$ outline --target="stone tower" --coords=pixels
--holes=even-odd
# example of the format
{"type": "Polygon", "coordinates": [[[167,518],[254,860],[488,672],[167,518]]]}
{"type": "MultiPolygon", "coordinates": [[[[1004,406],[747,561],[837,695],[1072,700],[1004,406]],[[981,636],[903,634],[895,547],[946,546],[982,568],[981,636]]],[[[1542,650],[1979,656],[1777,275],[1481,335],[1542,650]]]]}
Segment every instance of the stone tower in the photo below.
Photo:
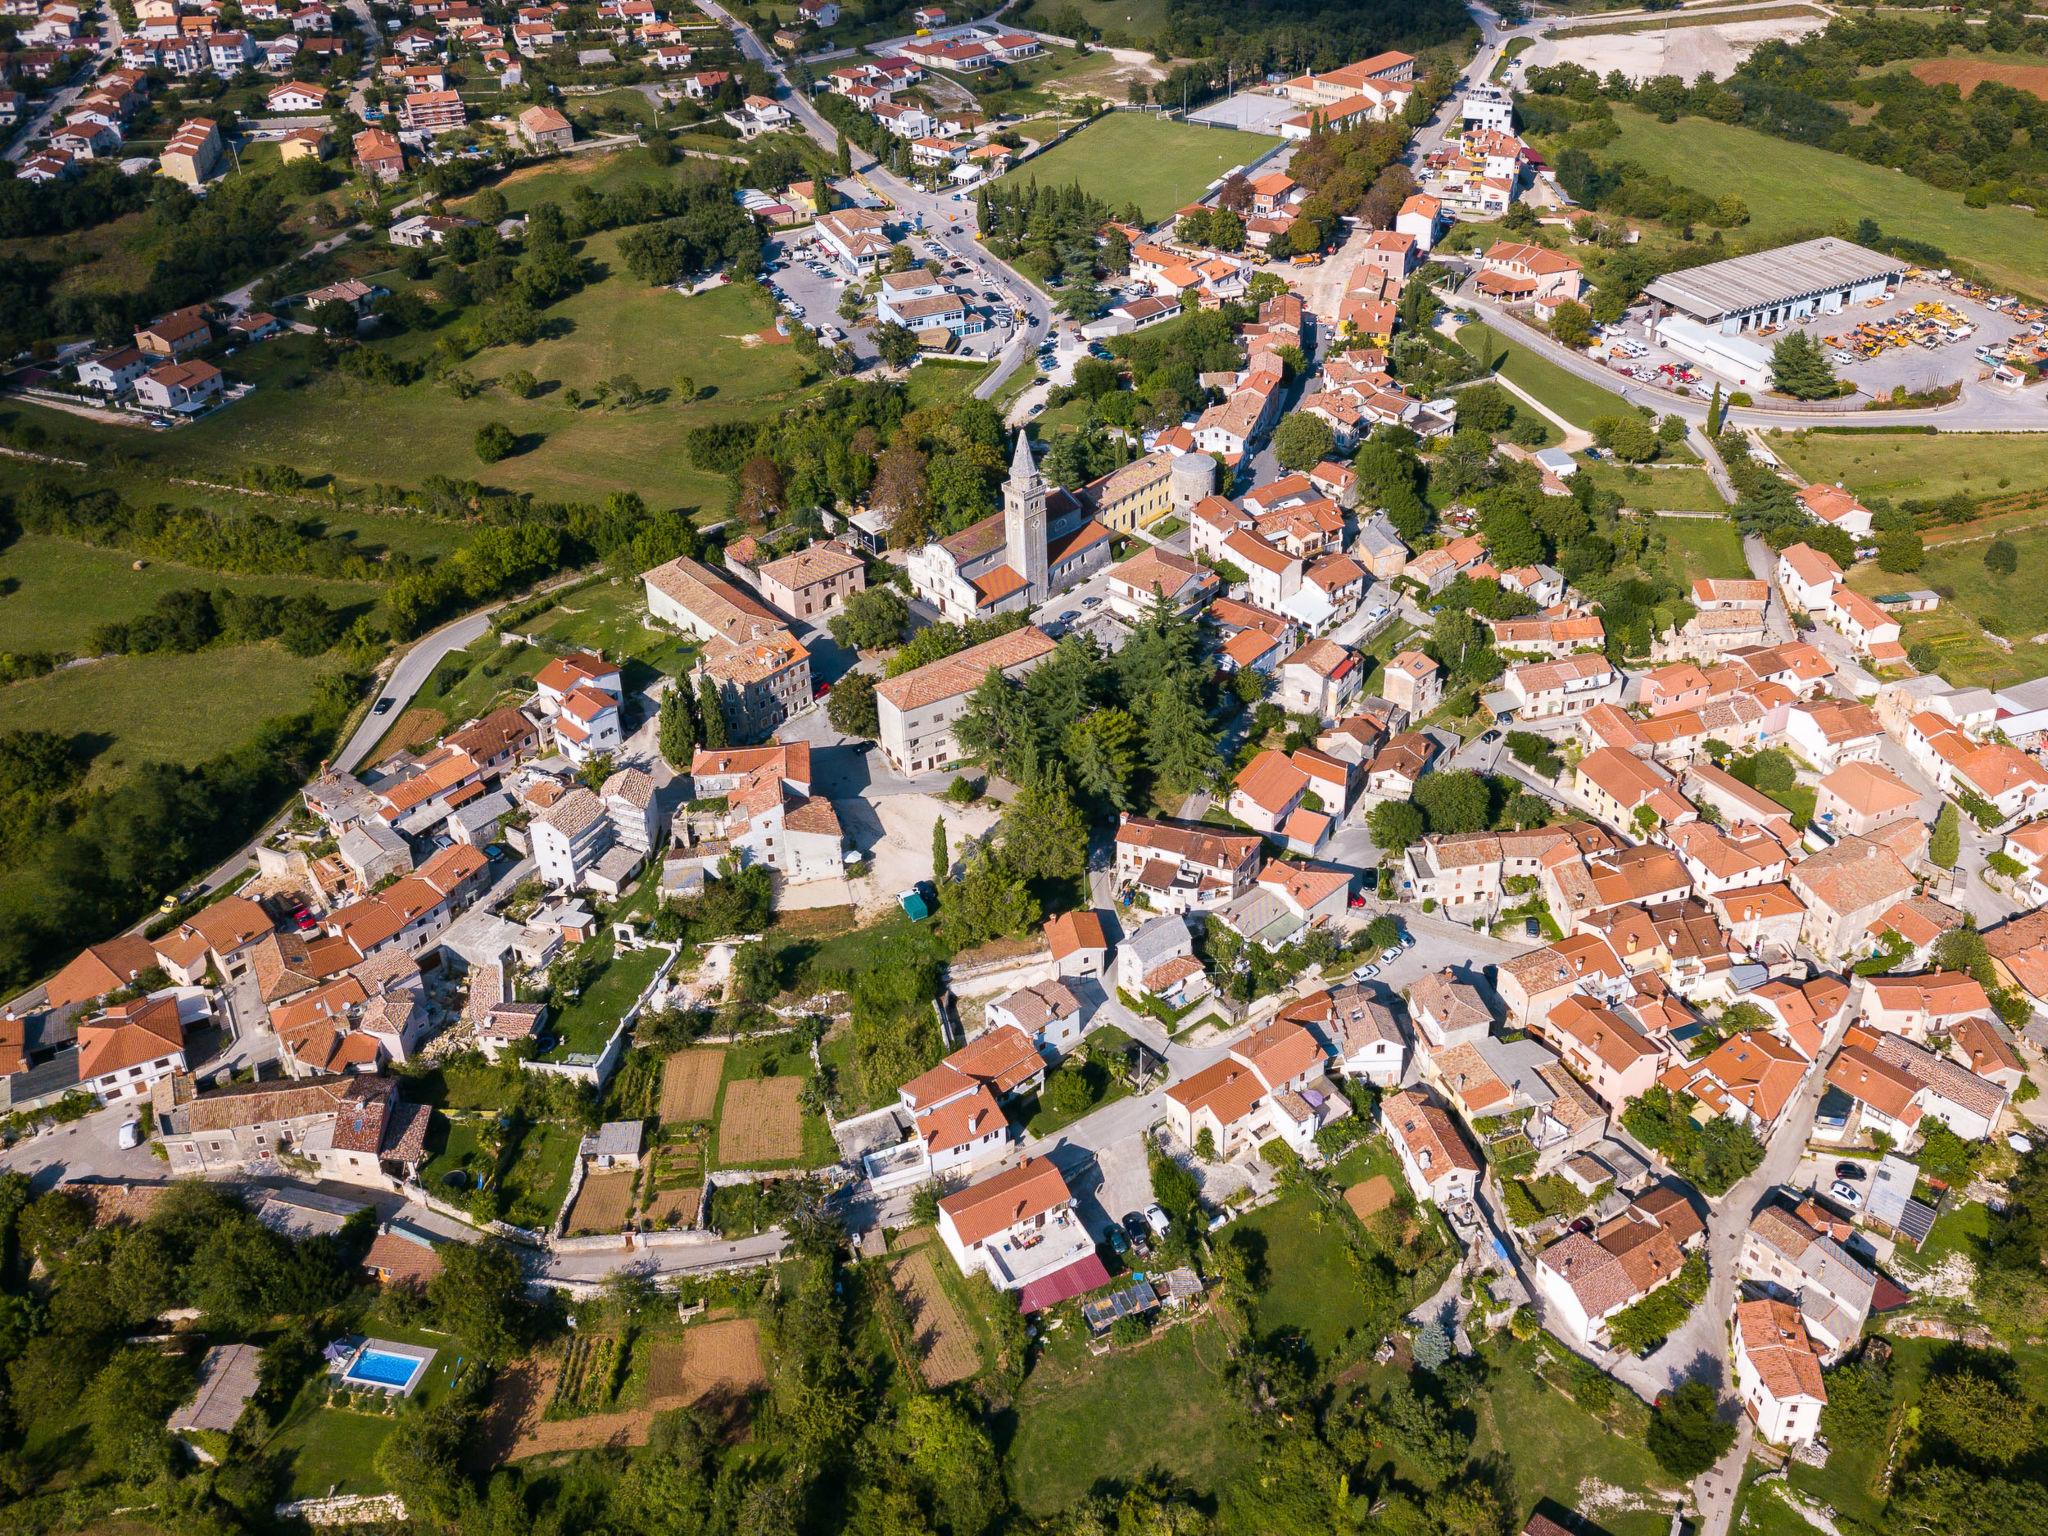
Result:
{"type": "Polygon", "coordinates": [[[1010,473],[1003,490],[1006,563],[1025,579],[1029,603],[1035,606],[1049,596],[1046,496],[1043,478],[1036,469],[1025,431],[1018,432],[1010,473]]]}

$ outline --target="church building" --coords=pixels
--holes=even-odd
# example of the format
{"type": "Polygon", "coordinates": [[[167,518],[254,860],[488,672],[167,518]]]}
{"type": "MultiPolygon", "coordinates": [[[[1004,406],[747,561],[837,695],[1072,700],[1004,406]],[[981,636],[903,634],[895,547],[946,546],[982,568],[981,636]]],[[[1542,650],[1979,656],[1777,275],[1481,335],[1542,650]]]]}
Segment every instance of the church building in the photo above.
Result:
{"type": "Polygon", "coordinates": [[[1027,612],[1109,563],[1112,536],[1089,515],[1087,505],[1067,491],[1055,488],[1050,492],[1036,467],[1026,435],[1020,431],[1003,493],[1003,511],[911,553],[907,565],[913,591],[938,609],[942,619],[955,622],[1013,612],[1027,612]]]}

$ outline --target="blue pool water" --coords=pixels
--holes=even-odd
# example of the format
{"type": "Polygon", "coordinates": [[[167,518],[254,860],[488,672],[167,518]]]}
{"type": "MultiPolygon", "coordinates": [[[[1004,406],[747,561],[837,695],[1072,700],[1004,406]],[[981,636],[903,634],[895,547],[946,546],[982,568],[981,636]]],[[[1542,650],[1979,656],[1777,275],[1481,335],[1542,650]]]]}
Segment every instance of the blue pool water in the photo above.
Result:
{"type": "Polygon", "coordinates": [[[345,1372],[345,1379],[396,1388],[406,1388],[426,1362],[412,1357],[382,1352],[367,1348],[360,1352],[345,1372]]]}

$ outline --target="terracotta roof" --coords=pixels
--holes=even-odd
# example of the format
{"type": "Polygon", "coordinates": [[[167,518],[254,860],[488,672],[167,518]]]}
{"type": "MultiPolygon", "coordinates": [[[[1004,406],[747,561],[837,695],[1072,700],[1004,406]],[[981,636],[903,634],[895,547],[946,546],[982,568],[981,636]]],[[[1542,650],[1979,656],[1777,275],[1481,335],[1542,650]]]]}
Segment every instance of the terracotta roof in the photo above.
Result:
{"type": "Polygon", "coordinates": [[[1072,1199],[1064,1180],[1053,1164],[1043,1158],[1027,1157],[1020,1164],[947,1196],[939,1202],[940,1210],[949,1218],[962,1245],[969,1248],[1024,1221],[1051,1212],[1072,1199]]]}
{"type": "Polygon", "coordinates": [[[1235,787],[1270,815],[1278,815],[1308,790],[1307,776],[1282,753],[1271,748],[1262,751],[1234,778],[1235,787]]]}
{"type": "Polygon", "coordinates": [[[51,1006],[61,1008],[76,1005],[129,986],[135,975],[158,965],[157,954],[149,942],[136,934],[125,934],[84,949],[49,981],[45,990],[51,1006]]]}
{"type": "Polygon", "coordinates": [[[78,1078],[83,1082],[147,1063],[182,1050],[184,1034],[175,995],[122,1004],[78,1025],[78,1078]]]}
{"type": "Polygon", "coordinates": [[[1870,1104],[1893,1120],[1911,1124],[1918,1116],[1912,1105],[1920,1085],[1911,1075],[1884,1061],[1864,1046],[1849,1044],[1843,1046],[1827,1069],[1826,1082],[1860,1101],[1870,1104]]]}
{"type": "Polygon", "coordinates": [[[992,669],[1010,669],[1051,653],[1056,644],[1036,626],[1028,625],[884,681],[877,687],[877,695],[899,710],[908,711],[971,692],[992,669]]]}
{"type": "Polygon", "coordinates": [[[1448,1170],[1477,1173],[1480,1166],[1458,1131],[1449,1113],[1413,1089],[1394,1094],[1382,1101],[1381,1112],[1389,1135],[1406,1149],[1411,1159],[1419,1164],[1428,1153],[1427,1174],[1432,1178],[1448,1170]]]}
{"type": "Polygon", "coordinates": [[[1045,932],[1054,960],[1063,959],[1083,950],[1106,950],[1109,946],[1100,913],[1091,909],[1058,914],[1046,923],[1045,932]]]}

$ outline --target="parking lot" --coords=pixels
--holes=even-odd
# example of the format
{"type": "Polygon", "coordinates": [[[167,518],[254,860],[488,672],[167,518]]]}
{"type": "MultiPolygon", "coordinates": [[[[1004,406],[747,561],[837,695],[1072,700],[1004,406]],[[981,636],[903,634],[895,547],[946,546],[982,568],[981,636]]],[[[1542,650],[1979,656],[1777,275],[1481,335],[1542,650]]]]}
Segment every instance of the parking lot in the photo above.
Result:
{"type": "Polygon", "coordinates": [[[1300,104],[1278,95],[1245,90],[1190,113],[1188,120],[1193,123],[1267,135],[1278,135],[1280,124],[1305,110],[1300,104]]]}
{"type": "MultiPolygon", "coordinates": [[[[839,306],[848,282],[821,242],[806,230],[774,236],[769,243],[769,263],[775,268],[763,277],[792,322],[810,326],[829,345],[848,338],[864,363],[877,357],[868,321],[851,327],[840,317],[839,306]]],[[[985,264],[958,257],[934,240],[913,235],[904,242],[917,262],[938,261],[942,279],[964,295],[983,317],[986,327],[980,334],[960,337],[954,355],[970,358],[992,358],[1008,343],[1016,320],[985,264]]]]}
{"type": "MultiPolygon", "coordinates": [[[[1975,355],[1981,347],[2001,345],[2029,327],[1936,282],[1914,280],[1903,283],[1894,297],[1874,306],[1858,306],[1767,333],[1750,332],[1744,337],[1767,353],[1789,328],[1801,330],[1823,345],[1839,376],[1871,396],[1889,395],[1898,386],[1913,394],[1975,377],[1987,366],[1975,355]]],[[[1718,375],[1686,356],[1659,344],[1651,331],[1647,309],[1637,308],[1589,349],[1588,356],[1610,367],[1624,360],[1637,382],[1707,397],[1718,375]]],[[[1753,388],[1769,380],[1744,380],[1722,373],[1722,383],[1753,388]]]]}

